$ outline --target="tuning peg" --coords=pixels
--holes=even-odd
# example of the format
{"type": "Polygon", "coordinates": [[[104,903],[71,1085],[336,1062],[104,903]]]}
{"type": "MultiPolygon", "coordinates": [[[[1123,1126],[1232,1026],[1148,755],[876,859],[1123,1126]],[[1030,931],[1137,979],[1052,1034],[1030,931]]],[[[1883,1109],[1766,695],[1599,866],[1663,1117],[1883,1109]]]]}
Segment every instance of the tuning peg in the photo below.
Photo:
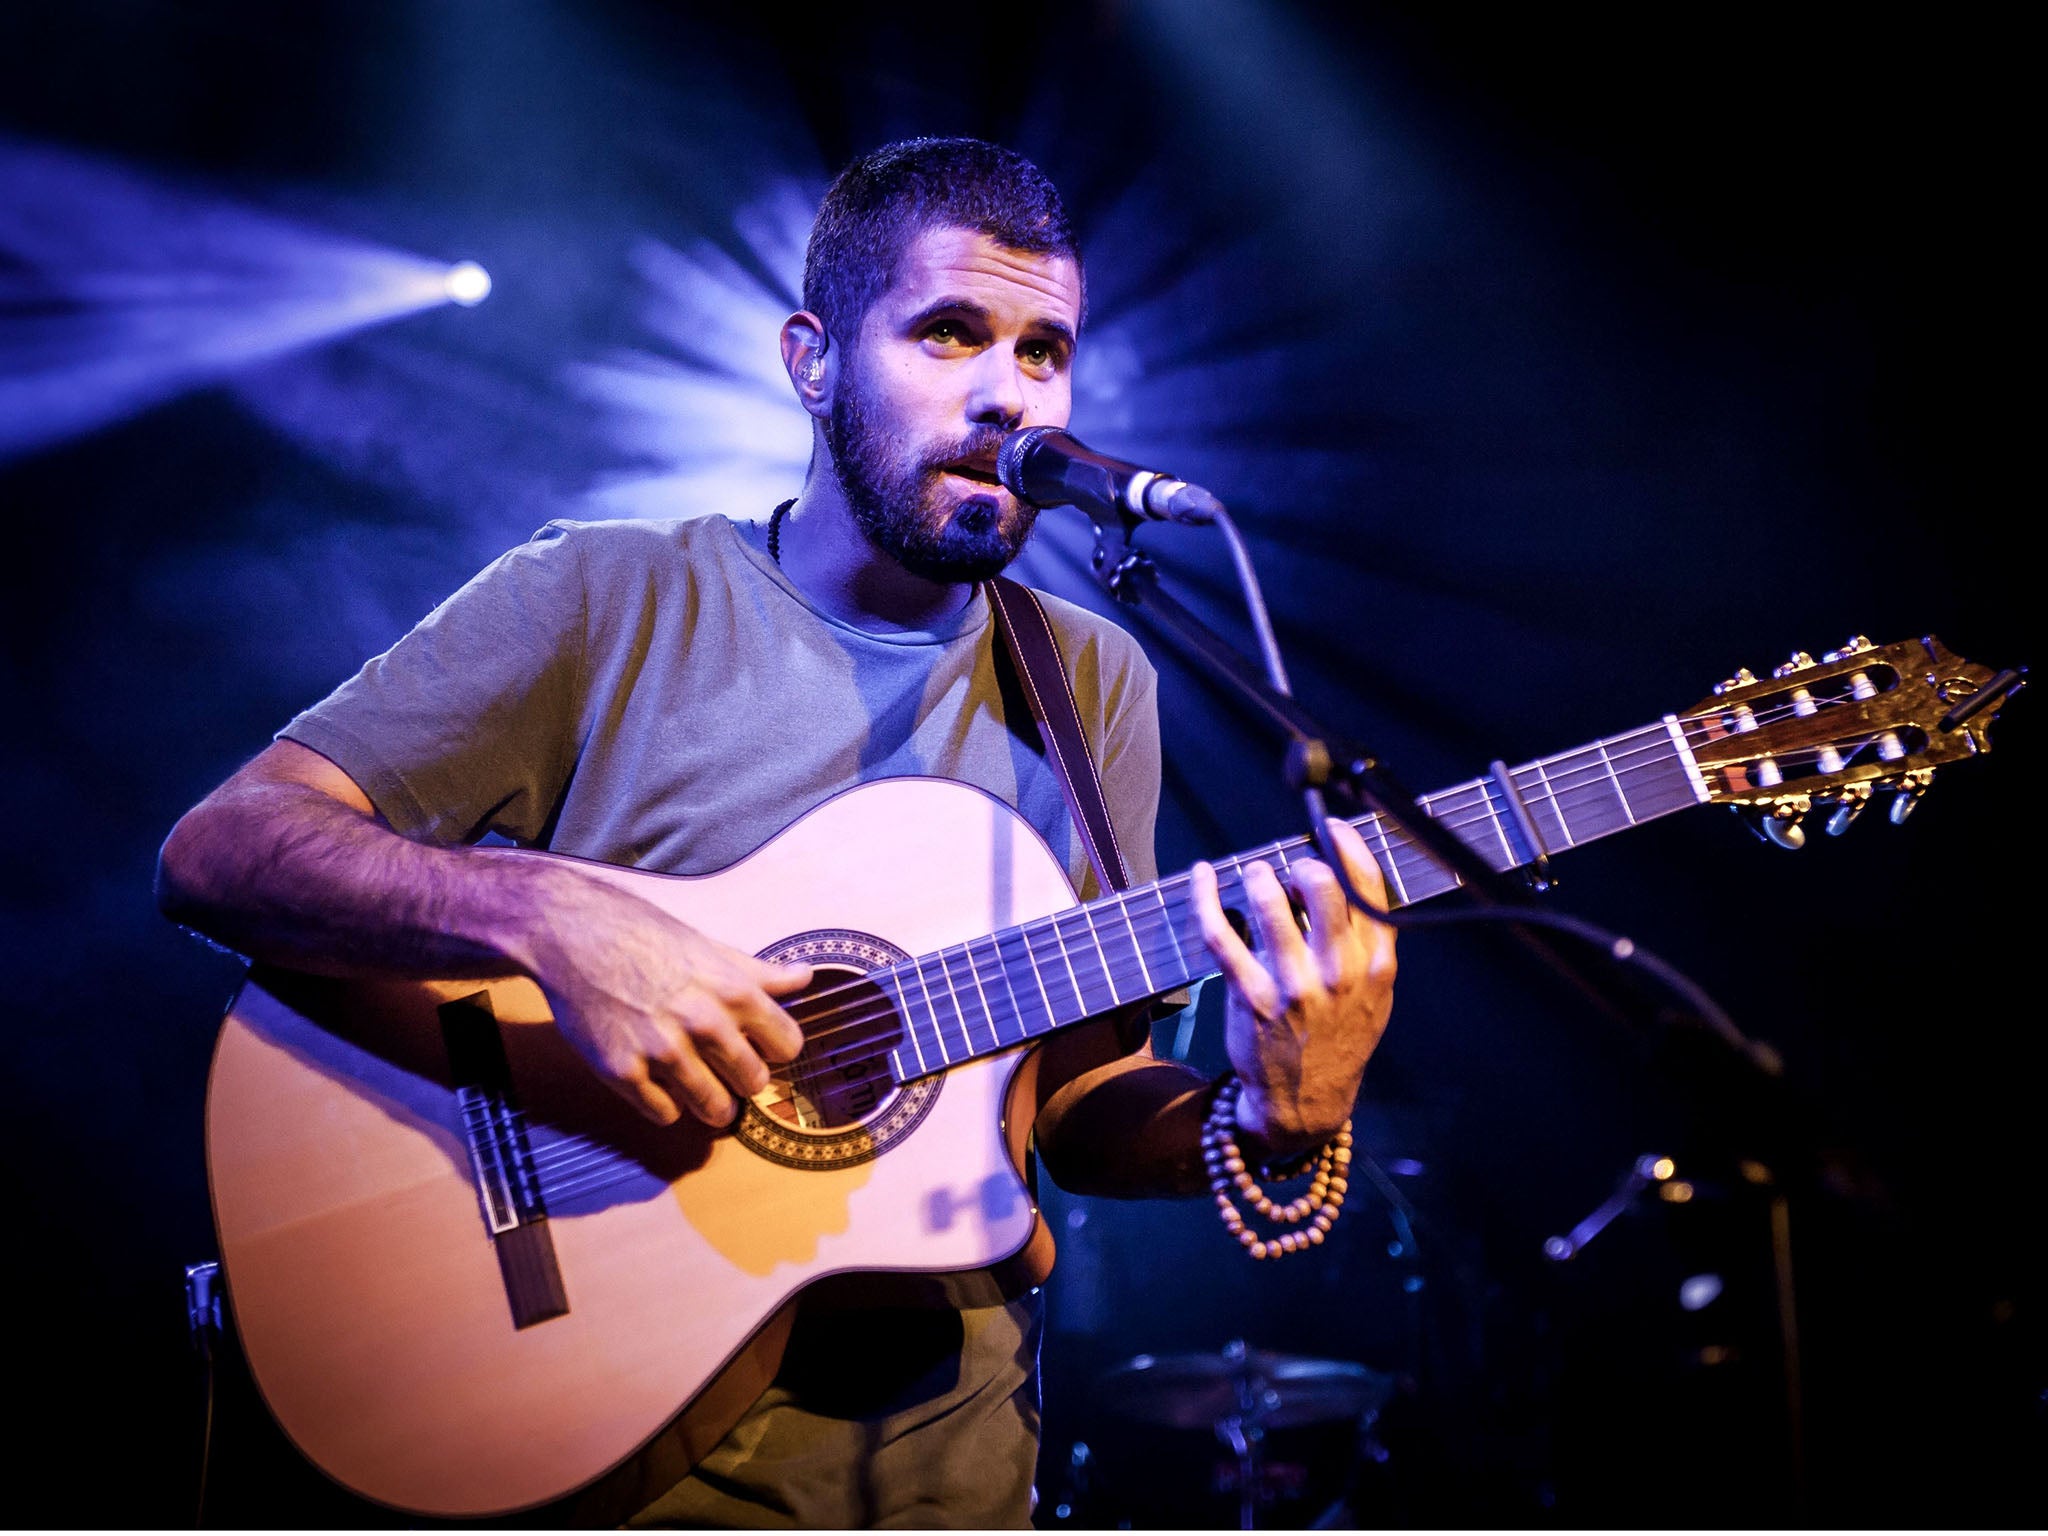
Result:
{"type": "Polygon", "coordinates": [[[1802,824],[1804,808],[1781,802],[1772,808],[1760,821],[1759,830],[1767,840],[1782,848],[1795,850],[1804,846],[1806,838],[1802,824]]]}
{"type": "Polygon", "coordinates": [[[1909,771],[1895,783],[1888,786],[1893,792],[1888,814],[1893,825],[1903,825],[1933,782],[1933,771],[1930,767],[1909,771]]]}
{"type": "Polygon", "coordinates": [[[1797,820],[1783,819],[1774,816],[1764,820],[1763,829],[1766,838],[1778,846],[1790,850],[1796,850],[1804,846],[1806,840],[1804,830],[1797,820]]]}
{"type": "Polygon", "coordinates": [[[1842,836],[1867,808],[1870,796],[1868,785],[1857,785],[1846,789],[1841,800],[1830,813],[1825,824],[1825,830],[1829,836],[1842,836]]]}
{"type": "Polygon", "coordinates": [[[1814,667],[1816,663],[1811,655],[1803,651],[1795,651],[1787,661],[1773,669],[1772,677],[1781,678],[1796,672],[1814,667]]]}
{"type": "Polygon", "coordinates": [[[1713,691],[1715,695],[1720,695],[1754,683],[1758,680],[1748,668],[1740,668],[1732,676],[1715,685],[1713,691]]]}
{"type": "Polygon", "coordinates": [[[1867,636],[1858,634],[1851,637],[1838,649],[1825,652],[1822,661],[1830,663],[1876,648],[1867,636]]]}

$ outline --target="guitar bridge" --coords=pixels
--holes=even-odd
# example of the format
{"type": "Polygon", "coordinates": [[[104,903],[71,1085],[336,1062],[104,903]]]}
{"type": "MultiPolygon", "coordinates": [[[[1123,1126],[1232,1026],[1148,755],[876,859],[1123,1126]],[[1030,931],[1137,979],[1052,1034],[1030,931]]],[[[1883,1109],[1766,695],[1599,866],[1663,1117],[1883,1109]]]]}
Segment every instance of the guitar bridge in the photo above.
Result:
{"type": "Polygon", "coordinates": [[[515,1327],[521,1329],[567,1313],[570,1307],[547,1223],[547,1213],[523,1116],[513,1092],[501,1034],[486,991],[441,1004],[438,1012],[451,1064],[464,1141],[483,1221],[497,1255],[515,1327]]]}

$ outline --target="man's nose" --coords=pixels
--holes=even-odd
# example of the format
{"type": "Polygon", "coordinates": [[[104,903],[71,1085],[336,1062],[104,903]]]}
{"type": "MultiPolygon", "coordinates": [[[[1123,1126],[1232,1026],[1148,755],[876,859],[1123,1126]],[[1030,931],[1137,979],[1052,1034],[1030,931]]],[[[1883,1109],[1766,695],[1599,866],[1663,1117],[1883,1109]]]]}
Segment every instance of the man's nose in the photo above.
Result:
{"type": "Polygon", "coordinates": [[[978,361],[967,402],[968,416],[973,423],[995,425],[1007,431],[1021,425],[1025,408],[1023,381],[1015,359],[1000,348],[989,348],[978,361]]]}

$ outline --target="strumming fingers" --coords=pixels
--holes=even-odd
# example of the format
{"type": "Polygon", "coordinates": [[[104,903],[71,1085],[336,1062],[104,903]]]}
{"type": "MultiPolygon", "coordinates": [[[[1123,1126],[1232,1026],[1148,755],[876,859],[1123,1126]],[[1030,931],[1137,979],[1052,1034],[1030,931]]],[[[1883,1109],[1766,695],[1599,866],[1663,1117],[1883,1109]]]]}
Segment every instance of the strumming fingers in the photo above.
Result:
{"type": "Polygon", "coordinates": [[[681,1118],[682,1112],[675,1100],[651,1075],[643,1065],[625,1072],[605,1075],[603,1080],[646,1118],[658,1125],[673,1125],[681,1118]]]}
{"type": "Polygon", "coordinates": [[[749,1097],[766,1087],[772,1075],[749,1039],[746,1031],[730,1012],[721,1009],[707,1017],[700,1015],[689,1024],[687,1044],[679,1048],[678,1061],[682,1052],[693,1048],[698,1062],[734,1093],[749,1097]]]}
{"type": "Polygon", "coordinates": [[[707,1126],[717,1129],[729,1127],[740,1114],[739,1100],[725,1082],[695,1054],[684,1051],[665,1059],[650,1061],[649,1066],[657,1078],[692,1115],[707,1126]]]}

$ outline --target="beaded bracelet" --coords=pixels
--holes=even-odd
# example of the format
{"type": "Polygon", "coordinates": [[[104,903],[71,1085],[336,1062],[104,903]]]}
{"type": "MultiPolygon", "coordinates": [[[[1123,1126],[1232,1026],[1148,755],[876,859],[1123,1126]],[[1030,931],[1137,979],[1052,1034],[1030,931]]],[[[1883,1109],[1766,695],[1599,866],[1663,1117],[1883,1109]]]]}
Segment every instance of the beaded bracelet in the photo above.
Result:
{"type": "Polygon", "coordinates": [[[1321,1244],[1337,1218],[1346,1193],[1353,1137],[1350,1120],[1319,1150],[1283,1171],[1260,1170],[1268,1180],[1312,1176],[1307,1192],[1285,1205],[1277,1205],[1257,1183],[1235,1139],[1236,1110],[1242,1087],[1235,1074],[1228,1074],[1216,1085],[1201,1137],[1203,1157],[1218,1211],[1225,1228],[1254,1259],[1277,1257],[1321,1244]],[[1231,1196],[1232,1186],[1259,1216],[1280,1225],[1308,1224],[1300,1231],[1274,1234],[1263,1238],[1248,1226],[1231,1196]]]}

